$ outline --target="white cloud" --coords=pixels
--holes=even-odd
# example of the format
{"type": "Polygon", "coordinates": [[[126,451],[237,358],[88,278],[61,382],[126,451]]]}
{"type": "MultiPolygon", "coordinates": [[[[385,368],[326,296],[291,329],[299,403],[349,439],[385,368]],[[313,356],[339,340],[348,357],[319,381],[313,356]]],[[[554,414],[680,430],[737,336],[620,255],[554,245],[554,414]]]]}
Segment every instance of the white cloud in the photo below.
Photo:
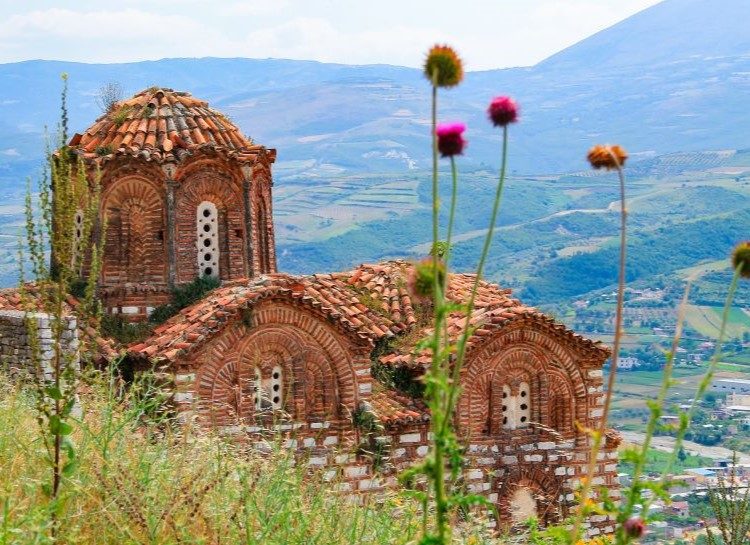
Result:
{"type": "Polygon", "coordinates": [[[654,4],[657,0],[495,0],[463,0],[462,9],[455,9],[455,0],[381,0],[375,12],[371,4],[340,0],[291,0],[206,2],[202,0],[163,0],[157,3],[140,0],[126,0],[113,9],[102,9],[102,4],[93,0],[79,0],[73,8],[41,8],[44,0],[28,0],[10,5],[9,0],[0,0],[6,18],[0,22],[0,62],[39,58],[96,62],[118,62],[169,57],[218,57],[289,58],[360,64],[382,63],[418,66],[427,47],[436,41],[453,43],[462,53],[469,69],[482,69],[531,64],[639,10],[654,4]]]}
{"type": "Polygon", "coordinates": [[[13,157],[18,157],[21,155],[16,148],[9,148],[1,151],[0,152],[1,155],[13,157]]]}

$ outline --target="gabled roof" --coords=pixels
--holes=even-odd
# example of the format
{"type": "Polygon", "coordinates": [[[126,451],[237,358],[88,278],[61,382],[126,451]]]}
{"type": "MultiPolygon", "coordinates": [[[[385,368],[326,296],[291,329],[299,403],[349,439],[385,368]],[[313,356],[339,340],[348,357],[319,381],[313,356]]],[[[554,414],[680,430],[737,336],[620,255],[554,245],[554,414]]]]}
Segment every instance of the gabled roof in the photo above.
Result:
{"type": "MultiPolygon", "coordinates": [[[[236,282],[214,290],[205,298],[155,329],[152,337],[129,348],[130,355],[165,362],[175,362],[210,338],[231,321],[239,318],[242,310],[267,299],[280,298],[306,307],[324,316],[342,330],[367,342],[375,342],[384,338],[402,338],[393,352],[381,356],[381,362],[392,365],[428,366],[431,360],[428,353],[413,354],[415,343],[429,333],[429,324],[421,323],[406,287],[411,265],[403,260],[374,264],[365,264],[349,272],[300,276],[277,274],[236,282]]],[[[469,343],[470,347],[479,343],[493,330],[519,320],[536,323],[567,336],[584,348],[595,351],[604,357],[609,353],[604,346],[579,336],[537,310],[510,297],[510,291],[481,280],[478,287],[475,307],[470,323],[476,329],[469,343]]],[[[475,279],[475,275],[453,274],[450,278],[447,297],[456,302],[467,302],[475,279]]],[[[456,340],[463,330],[466,315],[456,312],[448,317],[448,332],[456,340]]]]}
{"type": "Polygon", "coordinates": [[[116,104],[83,133],[74,135],[69,145],[89,161],[101,157],[106,160],[117,155],[131,155],[158,162],[178,161],[195,151],[206,148],[221,151],[241,162],[253,162],[260,154],[267,153],[272,163],[275,157],[275,150],[268,150],[254,143],[243,135],[237,126],[221,113],[210,108],[207,102],[196,98],[187,93],[165,88],[152,87],[116,104]]]}
{"type": "Polygon", "coordinates": [[[332,275],[318,275],[303,277],[281,274],[272,274],[255,279],[240,281],[215,289],[199,302],[183,310],[177,315],[155,329],[151,337],[140,343],[129,347],[129,354],[162,362],[173,362],[197,348],[231,322],[240,318],[242,311],[264,300],[281,299],[300,305],[322,315],[342,330],[368,343],[384,336],[393,336],[407,326],[388,315],[378,313],[361,302],[359,293],[347,283],[334,279],[332,275]]]}

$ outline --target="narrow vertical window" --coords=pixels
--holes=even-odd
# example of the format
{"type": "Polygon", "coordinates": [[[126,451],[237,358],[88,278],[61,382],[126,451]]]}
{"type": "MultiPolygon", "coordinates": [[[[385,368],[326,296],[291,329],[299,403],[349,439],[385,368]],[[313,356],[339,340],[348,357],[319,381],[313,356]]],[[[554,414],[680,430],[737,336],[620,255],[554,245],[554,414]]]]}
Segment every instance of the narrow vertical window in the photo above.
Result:
{"type": "Polygon", "coordinates": [[[74,251],[77,256],[80,253],[83,247],[84,219],[84,214],[82,210],[78,208],[74,216],[74,251]]]}
{"type": "Polygon", "coordinates": [[[273,368],[271,379],[271,395],[272,405],[275,410],[281,409],[283,402],[283,394],[282,389],[283,385],[282,376],[282,371],[280,365],[273,368]]]}
{"type": "Polygon", "coordinates": [[[197,242],[198,266],[199,276],[219,278],[219,247],[218,224],[218,215],[216,205],[208,201],[204,201],[197,207],[197,242]]]}
{"type": "Polygon", "coordinates": [[[262,382],[261,374],[260,370],[256,367],[255,372],[253,387],[253,398],[254,404],[256,411],[262,410],[262,390],[261,392],[262,382]]]}
{"type": "Polygon", "coordinates": [[[514,418],[513,417],[513,403],[514,401],[511,395],[510,388],[505,384],[502,389],[502,429],[513,429],[514,418]]]}
{"type": "Polygon", "coordinates": [[[518,419],[517,427],[528,427],[530,420],[530,391],[529,386],[526,382],[520,384],[518,398],[517,396],[518,409],[517,413],[518,419]]]}

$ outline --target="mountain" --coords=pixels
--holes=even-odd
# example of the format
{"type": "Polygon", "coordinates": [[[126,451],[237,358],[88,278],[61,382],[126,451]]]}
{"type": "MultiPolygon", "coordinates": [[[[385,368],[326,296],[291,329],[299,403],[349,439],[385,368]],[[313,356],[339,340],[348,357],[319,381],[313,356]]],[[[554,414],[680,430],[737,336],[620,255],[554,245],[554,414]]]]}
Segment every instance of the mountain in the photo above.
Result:
{"type": "MultiPolygon", "coordinates": [[[[443,118],[466,120],[470,147],[462,162],[469,168],[496,164],[499,136],[485,120],[484,108],[492,96],[507,93],[519,98],[523,121],[512,129],[512,169],[520,173],[545,173],[581,169],[584,150],[597,141],[618,141],[638,157],[678,151],[748,148],[750,81],[750,35],[743,26],[750,17],[750,3],[746,0],[666,0],[553,56],[533,67],[467,73],[464,85],[441,94],[443,118]]],[[[102,65],[41,61],[32,61],[0,65],[0,174],[21,172],[40,156],[42,127],[57,122],[60,72],[70,74],[71,130],[82,130],[97,117],[96,92],[107,81],[119,81],[128,94],[154,84],[188,90],[229,114],[247,134],[265,145],[279,149],[278,176],[313,179],[334,173],[395,172],[428,167],[428,88],[419,70],[385,65],[351,66],[302,61],[203,58],[102,65]]]]}
{"type": "MultiPolygon", "coordinates": [[[[583,160],[586,150],[596,142],[619,142],[632,154],[628,167],[633,195],[642,203],[631,217],[635,245],[656,250],[637,254],[635,278],[644,282],[690,264],[676,259],[658,263],[659,249],[676,251],[675,233],[709,229],[714,237],[687,261],[722,258],[745,218],[740,210],[748,205],[750,161],[750,35],[743,26],[750,17],[749,0],[667,0],[548,58],[534,67],[472,72],[458,89],[441,92],[441,119],[467,121],[469,148],[461,161],[463,211],[457,222],[456,265],[470,269],[480,246],[499,155],[500,134],[486,122],[485,107],[492,96],[511,93],[521,104],[522,120],[511,128],[510,168],[513,173],[501,215],[499,237],[488,272],[493,278],[521,290],[525,298],[541,304],[579,296],[612,283],[610,244],[618,231],[611,215],[616,190],[607,177],[593,177],[583,160]],[[671,227],[705,219],[699,225],[674,231],[671,227]],[[581,262],[590,265],[581,277],[581,262]]],[[[278,149],[274,209],[281,268],[290,272],[342,269],[369,260],[425,253],[429,221],[429,88],[420,70],[386,65],[351,66],[307,61],[203,58],[102,65],[44,61],[31,61],[0,65],[0,234],[0,284],[13,283],[24,178],[41,164],[44,126],[57,123],[61,72],[69,73],[70,132],[82,131],[98,116],[97,89],[106,82],[118,81],[128,95],[153,84],[188,90],[230,116],[252,139],[278,149]]]]}

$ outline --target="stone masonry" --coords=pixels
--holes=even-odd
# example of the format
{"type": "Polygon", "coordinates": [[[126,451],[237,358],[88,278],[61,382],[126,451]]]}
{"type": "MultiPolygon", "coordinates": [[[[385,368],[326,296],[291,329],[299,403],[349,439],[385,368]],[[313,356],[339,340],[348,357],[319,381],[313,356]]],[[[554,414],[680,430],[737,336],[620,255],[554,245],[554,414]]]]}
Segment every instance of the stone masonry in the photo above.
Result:
{"type": "MultiPolygon", "coordinates": [[[[44,313],[29,313],[27,317],[33,321],[39,340],[39,360],[35,363],[31,345],[29,341],[29,329],[26,322],[26,313],[19,310],[0,310],[0,367],[7,370],[12,375],[23,374],[31,374],[41,369],[44,374],[45,378],[51,378],[52,366],[51,362],[54,355],[53,331],[50,317],[44,313]]],[[[79,343],[76,318],[70,316],[64,317],[63,350],[72,353],[77,353],[79,343]]],[[[76,357],[75,364],[79,363],[76,357]]]]}

